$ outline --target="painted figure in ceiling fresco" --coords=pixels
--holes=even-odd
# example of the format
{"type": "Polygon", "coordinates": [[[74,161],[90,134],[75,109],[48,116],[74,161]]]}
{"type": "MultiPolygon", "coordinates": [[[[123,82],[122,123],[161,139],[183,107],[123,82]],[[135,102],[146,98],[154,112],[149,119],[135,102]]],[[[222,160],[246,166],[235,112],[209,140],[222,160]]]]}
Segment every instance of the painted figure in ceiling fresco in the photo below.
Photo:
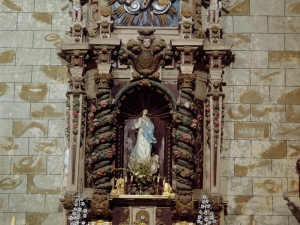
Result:
{"type": "Polygon", "coordinates": [[[148,110],[144,109],[142,113],[142,116],[140,117],[135,125],[135,128],[138,129],[138,133],[135,147],[130,156],[130,161],[134,160],[140,163],[151,158],[151,154],[152,144],[156,143],[156,139],[153,135],[154,129],[154,125],[151,121],[147,116],[148,112],[148,110]]]}
{"type": "Polygon", "coordinates": [[[178,22],[179,18],[178,16],[179,8],[179,0],[118,0],[114,0],[114,12],[115,16],[114,21],[115,19],[115,25],[120,26],[169,26],[174,27],[178,26],[178,22]]]}
{"type": "Polygon", "coordinates": [[[209,8],[210,20],[210,24],[217,23],[218,23],[220,10],[222,9],[222,2],[230,3],[229,2],[231,1],[227,0],[210,0],[209,8]]]}

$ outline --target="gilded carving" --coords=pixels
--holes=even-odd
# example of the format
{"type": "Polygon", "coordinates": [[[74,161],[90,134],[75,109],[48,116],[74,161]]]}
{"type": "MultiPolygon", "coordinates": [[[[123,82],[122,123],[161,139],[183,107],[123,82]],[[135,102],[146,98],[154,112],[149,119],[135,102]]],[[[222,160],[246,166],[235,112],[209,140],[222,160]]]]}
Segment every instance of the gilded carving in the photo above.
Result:
{"type": "Polygon", "coordinates": [[[170,184],[166,182],[163,184],[162,196],[167,196],[172,198],[176,196],[176,195],[173,190],[170,184]]]}
{"type": "Polygon", "coordinates": [[[150,217],[149,212],[148,212],[145,210],[141,210],[137,212],[135,216],[136,218],[135,217],[136,224],[144,225],[149,223],[150,219],[150,217]]]}
{"type": "Polygon", "coordinates": [[[112,190],[111,190],[110,194],[113,195],[125,194],[125,182],[124,178],[118,178],[120,179],[116,179],[116,184],[114,189],[112,190]]]}
{"type": "Polygon", "coordinates": [[[119,52],[119,60],[124,64],[131,65],[135,71],[134,78],[138,78],[140,76],[149,77],[153,77],[157,79],[157,74],[155,74],[161,66],[167,65],[171,63],[173,58],[173,54],[171,50],[169,50],[164,40],[163,39],[157,40],[153,34],[155,30],[137,30],[140,34],[137,41],[130,39],[127,44],[127,48],[122,48],[119,52]]]}

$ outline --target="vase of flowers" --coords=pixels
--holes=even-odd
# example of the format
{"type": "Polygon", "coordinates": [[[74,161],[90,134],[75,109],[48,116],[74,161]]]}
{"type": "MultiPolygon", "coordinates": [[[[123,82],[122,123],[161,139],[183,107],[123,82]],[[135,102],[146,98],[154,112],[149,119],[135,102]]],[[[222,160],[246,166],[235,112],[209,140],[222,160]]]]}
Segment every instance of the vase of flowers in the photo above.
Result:
{"type": "Polygon", "coordinates": [[[155,178],[154,174],[153,173],[153,166],[154,160],[155,159],[151,158],[147,160],[143,160],[142,162],[138,162],[137,160],[132,160],[130,165],[129,168],[129,173],[132,178],[133,176],[134,181],[137,183],[137,187],[139,188],[138,192],[139,194],[143,194],[143,186],[145,186],[148,182],[152,183],[155,178]]]}

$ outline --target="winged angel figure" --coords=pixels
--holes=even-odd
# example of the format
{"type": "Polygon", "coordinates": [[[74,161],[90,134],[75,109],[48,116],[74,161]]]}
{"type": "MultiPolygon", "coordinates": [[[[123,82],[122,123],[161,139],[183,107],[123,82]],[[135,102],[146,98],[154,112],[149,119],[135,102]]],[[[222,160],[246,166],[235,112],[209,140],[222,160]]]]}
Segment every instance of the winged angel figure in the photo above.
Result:
{"type": "Polygon", "coordinates": [[[179,0],[157,0],[159,1],[153,0],[106,0],[109,5],[114,5],[114,15],[115,25],[120,26],[124,25],[131,26],[178,26],[178,17],[177,12],[179,8],[179,0]]]}

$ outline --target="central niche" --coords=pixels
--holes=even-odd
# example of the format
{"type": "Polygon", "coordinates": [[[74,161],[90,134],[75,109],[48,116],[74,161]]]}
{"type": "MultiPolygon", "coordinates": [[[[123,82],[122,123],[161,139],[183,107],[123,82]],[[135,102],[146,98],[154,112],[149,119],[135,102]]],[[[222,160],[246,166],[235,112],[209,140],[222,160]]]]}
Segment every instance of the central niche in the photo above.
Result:
{"type": "MultiPolygon", "coordinates": [[[[175,110],[175,102],[172,95],[164,86],[157,82],[148,80],[142,80],[133,83],[127,86],[120,91],[116,97],[116,109],[118,113],[117,119],[118,123],[117,130],[117,151],[115,164],[116,168],[127,168],[130,155],[134,148],[136,143],[138,131],[135,127],[135,124],[141,116],[143,110],[148,110],[148,116],[154,126],[154,130],[153,135],[156,139],[156,143],[152,143],[152,149],[150,155],[159,155],[159,165],[158,172],[159,176],[163,177],[167,182],[171,183],[172,178],[171,173],[172,160],[171,155],[171,142],[172,120],[171,111],[175,110]]],[[[118,172],[118,176],[126,177],[126,172],[118,172]]]]}

